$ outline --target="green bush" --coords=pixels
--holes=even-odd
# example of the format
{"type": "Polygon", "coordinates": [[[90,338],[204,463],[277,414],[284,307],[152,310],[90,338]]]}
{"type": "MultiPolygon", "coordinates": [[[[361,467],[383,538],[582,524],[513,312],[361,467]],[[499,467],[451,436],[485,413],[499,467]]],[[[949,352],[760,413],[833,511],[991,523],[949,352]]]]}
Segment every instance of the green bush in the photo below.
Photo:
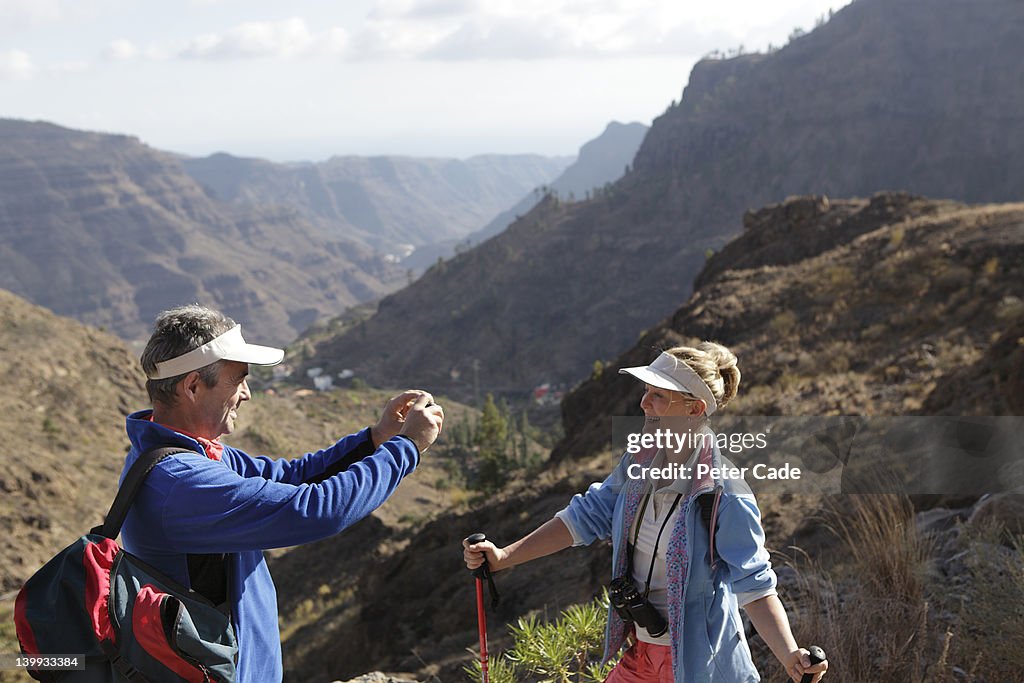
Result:
{"type": "MultiPolygon", "coordinates": [[[[602,683],[614,665],[614,661],[602,663],[603,641],[607,618],[608,596],[606,592],[590,603],[572,606],[565,610],[555,622],[540,623],[535,616],[519,619],[517,623],[508,627],[513,639],[513,647],[501,656],[489,660],[489,678],[494,683],[513,683],[520,681],[540,679],[552,683],[602,683]]],[[[463,668],[470,681],[481,681],[481,667],[478,661],[463,668]]]]}
{"type": "MultiPolygon", "coordinates": [[[[488,676],[490,683],[516,683],[515,670],[515,665],[510,661],[503,658],[490,658],[488,664],[488,676]]],[[[469,680],[478,682],[482,681],[482,666],[480,660],[476,659],[472,664],[464,667],[463,668],[469,680]]],[[[478,653],[473,653],[475,657],[478,653]]]]}

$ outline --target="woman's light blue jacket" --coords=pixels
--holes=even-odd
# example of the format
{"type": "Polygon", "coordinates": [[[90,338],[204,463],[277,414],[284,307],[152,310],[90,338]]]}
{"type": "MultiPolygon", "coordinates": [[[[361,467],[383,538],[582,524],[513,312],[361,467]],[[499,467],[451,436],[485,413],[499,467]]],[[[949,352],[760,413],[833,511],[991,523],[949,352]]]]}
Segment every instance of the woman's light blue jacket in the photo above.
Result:
{"type": "MultiPolygon", "coordinates": [[[[739,613],[738,594],[747,602],[774,593],[777,579],[765,547],[759,509],[752,493],[742,480],[717,479],[698,484],[686,499],[672,535],[680,535],[689,561],[682,584],[669,574],[669,627],[675,683],[744,683],[761,680],[752,662],[739,613]],[[708,531],[701,519],[699,496],[719,496],[714,544],[713,563],[708,531]]],[[[627,469],[636,457],[626,453],[612,474],[602,482],[592,484],[585,493],[575,495],[566,509],[557,516],[569,527],[576,545],[588,545],[596,540],[612,538],[613,546],[612,567],[624,567],[627,537],[625,502],[629,487],[641,485],[628,477],[627,469]]],[[[605,651],[606,658],[615,655],[623,645],[625,629],[615,610],[610,608],[605,651]]],[[[713,467],[730,466],[716,446],[711,454],[713,467]]]]}

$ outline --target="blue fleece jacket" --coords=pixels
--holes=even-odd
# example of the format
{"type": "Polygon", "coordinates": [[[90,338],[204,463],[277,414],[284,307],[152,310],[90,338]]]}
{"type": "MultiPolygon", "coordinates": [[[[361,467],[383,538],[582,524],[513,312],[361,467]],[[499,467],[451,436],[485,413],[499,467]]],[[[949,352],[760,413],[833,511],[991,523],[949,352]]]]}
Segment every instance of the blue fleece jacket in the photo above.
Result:
{"type": "Polygon", "coordinates": [[[121,530],[124,548],[186,586],[190,585],[187,566],[187,554],[228,553],[228,590],[239,649],[238,678],[239,683],[280,681],[283,675],[277,610],[276,591],[262,553],[264,549],[291,546],[330,537],[359,520],[381,505],[419,462],[418,449],[409,438],[395,437],[374,450],[368,428],[342,439],[329,448],[291,460],[274,460],[265,456],[255,457],[226,445],[220,462],[207,458],[197,441],[149,420],[152,411],[141,411],[127,417],[127,430],[131,443],[122,477],[142,452],[159,445],[180,446],[196,453],[175,454],[161,461],[148,477],[121,530]]]}

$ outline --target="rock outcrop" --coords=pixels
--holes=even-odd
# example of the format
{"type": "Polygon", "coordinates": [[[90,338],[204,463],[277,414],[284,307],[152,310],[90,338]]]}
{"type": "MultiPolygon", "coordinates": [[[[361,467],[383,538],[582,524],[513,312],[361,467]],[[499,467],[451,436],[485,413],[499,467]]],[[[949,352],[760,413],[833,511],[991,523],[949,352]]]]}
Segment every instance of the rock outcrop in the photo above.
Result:
{"type": "Polygon", "coordinates": [[[897,193],[882,193],[868,200],[828,200],[823,197],[797,197],[746,215],[744,233],[712,257],[697,279],[697,289],[686,304],[646,333],[602,372],[567,395],[562,405],[565,440],[552,451],[556,458],[580,457],[609,446],[612,415],[639,415],[640,386],[629,376],[616,374],[619,367],[647,365],[661,349],[706,339],[723,343],[737,355],[742,375],[738,399],[727,408],[735,415],[1018,415],[1024,308],[1019,303],[1024,284],[1024,204],[969,206],[897,193]]]}

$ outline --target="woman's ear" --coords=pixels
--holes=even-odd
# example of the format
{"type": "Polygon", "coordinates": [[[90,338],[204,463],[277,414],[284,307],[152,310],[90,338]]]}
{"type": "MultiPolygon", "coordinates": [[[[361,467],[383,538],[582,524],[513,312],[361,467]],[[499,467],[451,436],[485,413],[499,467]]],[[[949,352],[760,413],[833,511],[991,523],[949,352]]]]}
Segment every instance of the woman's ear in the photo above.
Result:
{"type": "Polygon", "coordinates": [[[706,403],[704,400],[697,398],[690,403],[690,415],[697,417],[705,415],[706,411],[706,403]]]}

